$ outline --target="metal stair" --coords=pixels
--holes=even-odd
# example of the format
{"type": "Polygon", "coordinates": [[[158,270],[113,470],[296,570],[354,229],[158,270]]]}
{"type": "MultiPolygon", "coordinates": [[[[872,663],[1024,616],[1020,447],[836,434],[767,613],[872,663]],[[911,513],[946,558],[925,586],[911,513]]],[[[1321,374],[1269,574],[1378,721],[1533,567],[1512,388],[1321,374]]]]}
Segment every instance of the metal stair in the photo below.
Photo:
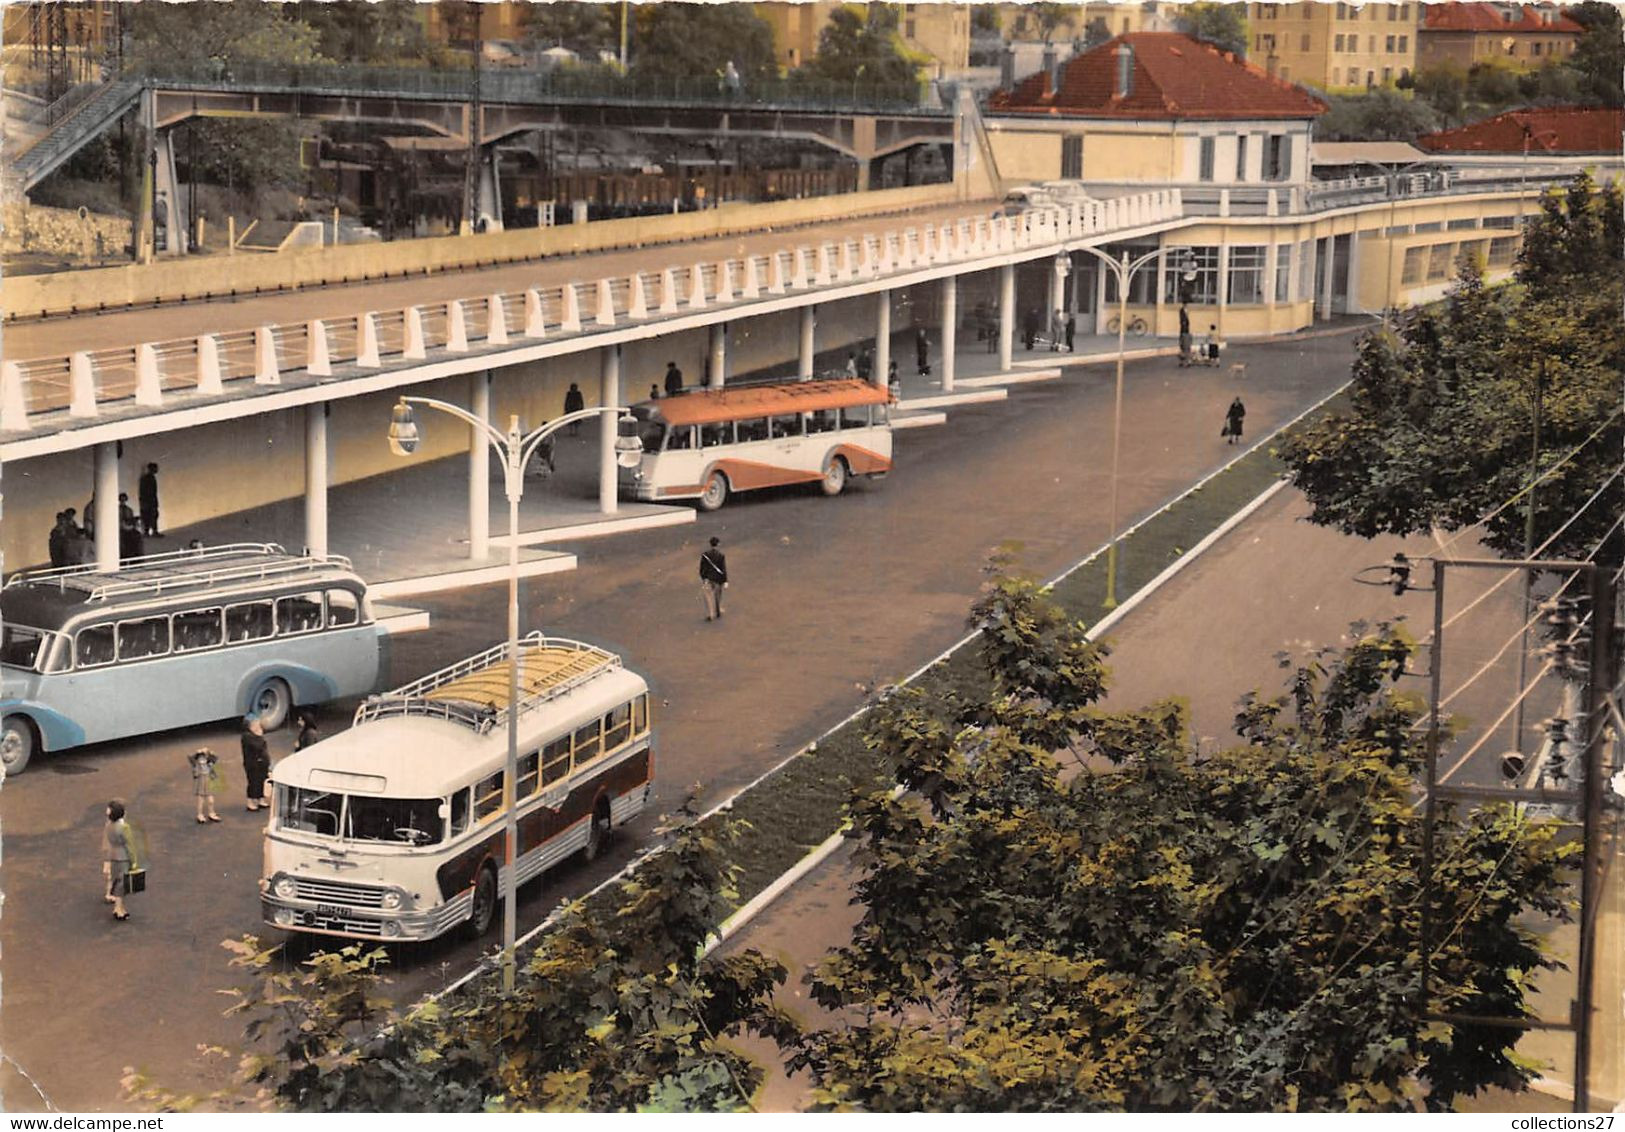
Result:
{"type": "Polygon", "coordinates": [[[38,139],[9,159],[7,175],[12,187],[24,192],[32,188],[138,103],[142,89],[142,83],[130,81],[115,81],[107,84],[82,102],[38,139]]]}

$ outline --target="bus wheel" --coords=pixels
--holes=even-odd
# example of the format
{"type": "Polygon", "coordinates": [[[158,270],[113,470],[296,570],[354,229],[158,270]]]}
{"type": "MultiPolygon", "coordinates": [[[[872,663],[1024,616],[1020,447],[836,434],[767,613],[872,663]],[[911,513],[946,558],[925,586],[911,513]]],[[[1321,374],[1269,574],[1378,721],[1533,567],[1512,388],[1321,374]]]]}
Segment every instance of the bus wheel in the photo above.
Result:
{"type": "Polygon", "coordinates": [[[37,746],[33,725],[29,719],[20,715],[5,716],[0,731],[0,763],[7,775],[14,775],[22,772],[27,766],[37,746]]]}
{"type": "Polygon", "coordinates": [[[724,503],[728,495],[729,488],[726,476],[719,472],[713,472],[707,480],[698,501],[702,511],[712,512],[718,510],[724,503]]]}
{"type": "Polygon", "coordinates": [[[286,720],[292,705],[292,697],[288,684],[280,678],[271,678],[261,685],[252,698],[251,708],[258,717],[264,731],[269,732],[281,727],[286,720]]]}
{"type": "Polygon", "coordinates": [[[472,938],[481,938],[489,930],[495,917],[497,902],[497,880],[494,868],[488,864],[481,868],[477,875],[470,916],[467,922],[467,934],[472,938]]]}
{"type": "Polygon", "coordinates": [[[848,470],[844,459],[838,456],[832,458],[825,467],[820,485],[823,492],[826,496],[836,496],[841,493],[847,480],[848,470]]]}
{"type": "Polygon", "coordinates": [[[595,810],[589,828],[587,841],[582,851],[583,860],[589,862],[596,860],[602,853],[610,840],[612,828],[608,803],[601,801],[595,810]]]}

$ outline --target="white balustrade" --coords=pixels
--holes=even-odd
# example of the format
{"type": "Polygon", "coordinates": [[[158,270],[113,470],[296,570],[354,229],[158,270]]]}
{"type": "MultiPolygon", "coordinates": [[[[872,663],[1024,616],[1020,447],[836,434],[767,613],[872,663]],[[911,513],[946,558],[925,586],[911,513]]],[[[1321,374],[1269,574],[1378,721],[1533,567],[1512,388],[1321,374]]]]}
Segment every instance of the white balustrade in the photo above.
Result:
{"type": "Polygon", "coordinates": [[[27,410],[24,378],[20,366],[14,361],[0,362],[0,431],[19,431],[28,428],[27,410]]]}
{"type": "Polygon", "coordinates": [[[405,308],[403,315],[403,332],[404,336],[402,356],[407,360],[422,360],[426,358],[426,338],[421,309],[416,306],[405,308]]]}
{"type": "Polygon", "coordinates": [[[307,322],[306,373],[312,376],[326,377],[332,375],[330,351],[325,323],[318,319],[307,322]]]}
{"type": "Polygon", "coordinates": [[[356,364],[361,367],[376,368],[381,366],[381,361],[375,314],[371,312],[366,312],[358,317],[356,364]]]}
{"type": "Polygon", "coordinates": [[[205,395],[220,395],[224,392],[221,376],[218,342],[214,335],[200,335],[196,340],[196,388],[198,393],[205,395]]]}
{"type": "Polygon", "coordinates": [[[600,326],[609,327],[615,325],[615,314],[612,285],[610,279],[599,279],[597,284],[594,322],[600,326]]]}
{"type": "Polygon", "coordinates": [[[525,326],[524,333],[527,338],[538,339],[545,337],[545,310],[542,296],[538,288],[528,288],[525,293],[525,326]]]}
{"type": "Polygon", "coordinates": [[[505,308],[501,294],[491,294],[487,300],[486,340],[488,345],[507,345],[509,340],[505,308]]]}

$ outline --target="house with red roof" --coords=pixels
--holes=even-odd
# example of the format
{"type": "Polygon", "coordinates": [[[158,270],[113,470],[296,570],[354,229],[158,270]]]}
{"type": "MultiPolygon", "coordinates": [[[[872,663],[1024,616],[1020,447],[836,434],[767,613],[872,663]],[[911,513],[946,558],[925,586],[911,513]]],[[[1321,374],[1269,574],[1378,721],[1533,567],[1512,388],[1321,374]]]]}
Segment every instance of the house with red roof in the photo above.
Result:
{"type": "Polygon", "coordinates": [[[1319,98],[1215,47],[1171,31],[1124,34],[991,96],[984,118],[999,171],[1006,180],[1082,179],[1095,183],[1284,186],[1302,184],[1309,180],[1309,143],[1313,121],[1328,108],[1319,98]]]}
{"type": "Polygon", "coordinates": [[[1475,64],[1497,61],[1523,68],[1537,68],[1550,61],[1560,61],[1572,54],[1584,28],[1554,5],[1481,2],[1428,3],[1419,33],[1418,67],[1424,68],[1450,62],[1466,69],[1475,64]]]}
{"type": "Polygon", "coordinates": [[[1596,155],[1619,156],[1625,134],[1625,108],[1547,107],[1511,111],[1458,128],[1436,132],[1417,138],[1417,146],[1427,152],[1454,155],[1528,155],[1538,157],[1596,155]]]}

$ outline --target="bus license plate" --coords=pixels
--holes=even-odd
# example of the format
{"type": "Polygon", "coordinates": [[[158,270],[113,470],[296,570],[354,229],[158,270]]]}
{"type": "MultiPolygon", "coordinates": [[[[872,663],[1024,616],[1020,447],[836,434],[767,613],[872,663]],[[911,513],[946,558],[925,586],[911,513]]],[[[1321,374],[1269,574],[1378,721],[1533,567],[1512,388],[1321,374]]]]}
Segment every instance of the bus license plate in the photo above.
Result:
{"type": "Polygon", "coordinates": [[[316,913],[319,917],[331,919],[348,919],[351,915],[351,908],[324,904],[317,904],[316,913]]]}

